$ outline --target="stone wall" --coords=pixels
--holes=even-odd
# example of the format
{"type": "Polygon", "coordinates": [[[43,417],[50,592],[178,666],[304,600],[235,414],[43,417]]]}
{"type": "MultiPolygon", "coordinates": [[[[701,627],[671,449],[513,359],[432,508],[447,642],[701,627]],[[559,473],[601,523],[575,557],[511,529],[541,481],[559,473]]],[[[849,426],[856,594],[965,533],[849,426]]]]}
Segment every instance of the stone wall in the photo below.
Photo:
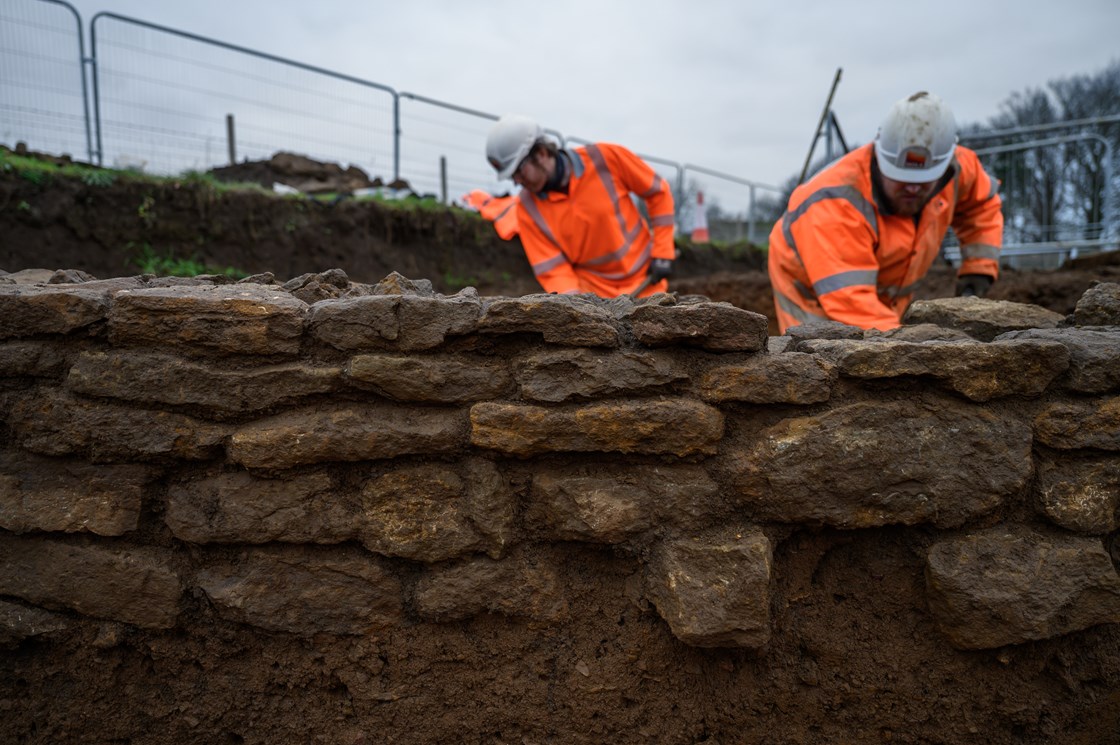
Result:
{"type": "Polygon", "coordinates": [[[641,565],[639,594],[685,646],[766,649],[774,640],[770,598],[784,540],[798,529],[910,526],[930,533],[924,558],[927,607],[945,641],[962,650],[1001,647],[1120,622],[1120,457],[1120,285],[1091,288],[1069,319],[1032,306],[968,299],[918,302],[902,329],[884,335],[831,324],[767,338],[765,318],[729,305],[664,295],[637,302],[548,295],[484,299],[469,289],[449,297],[394,274],[375,286],[353,284],[331,272],[279,285],[266,275],[235,283],[138,277],[80,282],[62,272],[45,284],[0,283],[0,411],[0,636],[9,643],[61,633],[88,618],[156,631],[220,621],[301,637],[381,634],[403,626],[455,623],[485,613],[539,628],[568,618],[572,600],[559,579],[565,544],[602,545],[641,565]]]}

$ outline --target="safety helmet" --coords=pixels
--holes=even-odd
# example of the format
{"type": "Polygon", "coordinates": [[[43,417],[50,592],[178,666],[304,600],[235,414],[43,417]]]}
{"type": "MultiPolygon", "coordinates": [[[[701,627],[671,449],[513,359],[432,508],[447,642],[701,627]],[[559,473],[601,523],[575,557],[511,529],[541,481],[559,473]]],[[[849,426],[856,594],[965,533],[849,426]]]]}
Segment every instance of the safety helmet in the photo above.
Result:
{"type": "Polygon", "coordinates": [[[875,141],[875,149],[880,172],[888,178],[905,183],[923,183],[937,180],[945,173],[951,163],[957,142],[956,123],[951,110],[938,96],[922,91],[900,100],[893,105],[881,126],[875,141]]]}
{"type": "Polygon", "coordinates": [[[506,179],[510,178],[538,140],[543,136],[543,130],[536,122],[524,116],[516,115],[508,115],[500,118],[490,131],[487,138],[486,147],[487,160],[496,171],[499,179],[506,179]]]}

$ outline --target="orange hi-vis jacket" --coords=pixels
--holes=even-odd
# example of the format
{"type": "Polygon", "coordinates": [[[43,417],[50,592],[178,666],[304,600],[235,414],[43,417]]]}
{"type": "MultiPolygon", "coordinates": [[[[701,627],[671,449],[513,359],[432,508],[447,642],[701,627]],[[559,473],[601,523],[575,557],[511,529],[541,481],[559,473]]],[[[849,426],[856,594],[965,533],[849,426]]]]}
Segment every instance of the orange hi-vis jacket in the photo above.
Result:
{"type": "Polygon", "coordinates": [[[1003,223],[997,180],[987,175],[974,152],[960,146],[940,186],[917,217],[890,214],[872,182],[873,142],[851,152],[792,192],[787,211],[770,234],[768,266],[780,330],[824,318],[863,328],[887,329],[898,327],[916,289],[937,256],[950,225],[960,240],[962,261],[958,274],[982,274],[997,278],[1003,223]]]}
{"type": "MultiPolygon", "coordinates": [[[[600,143],[560,151],[557,156],[569,158],[570,176],[567,191],[552,191],[536,194],[521,190],[517,214],[518,230],[526,254],[538,281],[546,291],[564,294],[592,293],[602,297],[614,297],[635,291],[645,279],[651,258],[674,259],[674,204],[669,184],[636,155],[620,145],[600,143]],[[639,212],[630,193],[635,193],[646,202],[653,235],[639,212]]],[[[667,281],[661,280],[642,291],[642,296],[667,290],[667,281]]]]}
{"type": "Polygon", "coordinates": [[[504,240],[511,240],[518,232],[516,204],[518,198],[514,196],[494,196],[482,190],[475,189],[463,196],[464,201],[479,212],[482,217],[492,222],[497,233],[504,240]]]}

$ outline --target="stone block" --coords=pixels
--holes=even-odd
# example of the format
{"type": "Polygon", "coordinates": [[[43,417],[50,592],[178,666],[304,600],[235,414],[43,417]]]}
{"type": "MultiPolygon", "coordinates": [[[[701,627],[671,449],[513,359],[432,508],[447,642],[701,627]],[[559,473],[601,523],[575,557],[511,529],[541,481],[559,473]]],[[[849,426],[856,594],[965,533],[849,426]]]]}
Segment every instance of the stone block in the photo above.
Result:
{"type": "Polygon", "coordinates": [[[467,438],[466,414],[457,410],[355,404],[294,410],[250,423],[236,430],[229,439],[227,453],[230,460],[250,468],[286,469],[301,465],[333,461],[355,461],[380,459],[412,454],[438,454],[451,453],[465,446],[467,438]]]}
{"type": "Polygon", "coordinates": [[[1089,448],[1115,451],[1120,449],[1120,396],[1094,400],[1055,402],[1045,407],[1034,419],[1034,433],[1037,440],[1045,445],[1062,450],[1089,448]]]}
{"type": "Polygon", "coordinates": [[[271,542],[330,544],[352,539],[355,534],[356,500],[343,493],[325,472],[288,474],[281,478],[260,478],[245,472],[230,472],[212,475],[174,484],[168,489],[165,522],[178,539],[195,543],[246,543],[255,544],[271,542]]]}
{"type": "Polygon", "coordinates": [[[110,294],[103,290],[85,288],[78,286],[0,284],[0,339],[32,336],[40,334],[69,334],[81,330],[88,330],[109,315],[110,303],[110,294]]]}
{"type": "Polygon", "coordinates": [[[756,649],[766,646],[770,638],[770,586],[772,551],[769,540],[757,528],[741,527],[736,529],[725,528],[714,534],[669,539],[656,548],[646,572],[647,591],[653,603],[676,637],[686,644],[699,647],[740,647],[756,649]]]}
{"type": "Polygon", "coordinates": [[[1120,388],[1120,327],[1114,328],[1084,329],[1078,328],[1041,329],[1012,332],[997,337],[996,342],[1014,339],[1046,340],[1061,343],[1068,349],[1070,357],[1069,369],[1062,379],[1067,389],[1082,393],[1106,393],[1120,388]]]}
{"type": "Polygon", "coordinates": [[[179,414],[113,405],[76,398],[57,390],[44,390],[37,394],[18,398],[12,406],[7,419],[14,440],[23,448],[45,455],[87,454],[94,462],[105,462],[172,458],[187,460],[207,459],[215,455],[228,431],[226,427],[179,414]]]}
{"type": "Polygon", "coordinates": [[[375,387],[382,395],[399,401],[445,403],[460,403],[500,397],[507,393],[511,385],[511,377],[504,361],[485,358],[468,358],[461,356],[427,356],[373,355],[367,354],[353,357],[345,370],[349,380],[375,387]]]}
{"type": "Polygon", "coordinates": [[[1079,326],[1120,326],[1120,283],[1110,282],[1100,282],[1089,288],[1078,301],[1074,313],[1074,323],[1079,326]]]}
{"type": "Polygon", "coordinates": [[[904,324],[920,324],[929,323],[962,331],[981,341],[991,341],[1001,334],[1016,330],[1057,327],[1064,319],[1062,315],[1036,305],[993,300],[971,296],[915,301],[908,309],[903,318],[904,324]]]}
{"type": "Polygon", "coordinates": [[[766,349],[768,320],[765,316],[724,303],[706,303],[671,305],[666,306],[649,304],[637,306],[625,316],[636,339],[647,346],[661,346],[683,344],[717,352],[743,351],[748,352],[766,349]]]}
{"type": "Polygon", "coordinates": [[[78,357],[67,378],[67,387],[76,393],[142,403],[188,406],[225,414],[253,412],[292,402],[308,396],[333,392],[341,387],[342,373],[338,367],[317,367],[296,363],[257,366],[241,370],[220,369],[174,356],[141,352],[120,351],[116,352],[85,352],[78,357]]]}
{"type": "Polygon", "coordinates": [[[492,302],[484,310],[479,326],[481,332],[492,334],[541,333],[545,342],[567,346],[614,347],[620,346],[620,336],[613,317],[609,311],[592,300],[577,296],[536,294],[513,299],[500,299],[492,302]]]}
{"type": "Polygon", "coordinates": [[[629,351],[597,351],[585,349],[537,352],[526,355],[515,362],[516,376],[523,397],[532,400],[548,402],[561,402],[573,398],[592,398],[637,392],[650,388],[668,385],[688,378],[687,371],[677,367],[672,357],[665,354],[629,351]]]}
{"type": "Polygon", "coordinates": [[[523,457],[552,452],[611,452],[685,455],[714,453],[723,434],[724,416],[714,407],[693,400],[657,398],[549,408],[536,406],[487,402],[474,405],[470,412],[472,429],[471,440],[474,445],[523,457]]]}
{"type": "Polygon", "coordinates": [[[68,617],[38,608],[25,606],[0,600],[0,645],[9,645],[33,637],[48,635],[69,630],[73,625],[68,617]]]}
{"type": "Polygon", "coordinates": [[[238,562],[217,564],[198,572],[197,582],[223,618],[269,630],[309,637],[319,634],[363,635],[387,629],[399,623],[402,611],[402,588],[398,579],[377,559],[359,551],[289,550],[252,549],[238,562]]]}
{"type": "Polygon", "coordinates": [[[950,399],[917,395],[908,401],[863,402],[834,408],[819,415],[787,419],[763,431],[759,440],[751,448],[730,454],[728,465],[741,501],[755,518],[785,522],[818,522],[844,528],[860,528],[898,523],[909,525],[926,522],[951,528],[995,510],[1025,487],[1032,473],[1030,427],[1015,418],[950,399]]]}
{"type": "Polygon", "coordinates": [[[152,469],[133,465],[91,465],[83,462],[37,457],[26,452],[0,452],[0,527],[18,533],[34,531],[87,532],[107,536],[118,536],[137,529],[144,487],[154,476],[152,469]]]}
{"type": "Polygon", "coordinates": [[[493,613],[545,622],[557,622],[568,615],[568,604],[555,568],[561,559],[551,555],[540,557],[524,552],[499,560],[477,557],[454,564],[430,568],[417,582],[415,594],[415,609],[420,618],[431,621],[448,621],[465,619],[482,613],[493,613]]]}
{"type": "Polygon", "coordinates": [[[806,342],[799,348],[832,361],[845,376],[866,379],[876,379],[906,376],[930,376],[944,380],[948,387],[975,401],[984,401],[1011,395],[1038,396],[1069,366],[1069,352],[1062,344],[1045,340],[1012,340],[983,343],[973,341],[917,343],[888,340],[864,341],[813,340],[806,342]]]}
{"type": "Polygon", "coordinates": [[[739,364],[719,366],[708,371],[701,379],[700,389],[703,399],[712,402],[735,401],[760,404],[808,404],[824,402],[830,398],[832,385],[836,378],[836,371],[831,363],[811,355],[798,352],[758,355],[739,364]]]}
{"type": "Polygon", "coordinates": [[[575,540],[610,544],[619,543],[645,531],[670,525],[689,527],[702,523],[706,517],[718,511],[718,487],[701,467],[695,466],[630,466],[614,464],[603,464],[561,469],[535,469],[532,482],[530,502],[525,515],[526,526],[559,540],[575,540]]]}
{"type": "Polygon", "coordinates": [[[940,542],[931,547],[927,556],[926,577],[930,608],[939,627],[954,646],[964,649],[983,649],[1064,635],[1098,624],[1120,622],[1120,578],[1098,539],[1036,531],[1022,526],[1003,526],[978,533],[940,542]]]}
{"type": "Polygon", "coordinates": [[[174,346],[187,351],[215,351],[227,354],[274,355],[295,355],[300,348],[307,305],[276,287],[250,284],[229,285],[194,285],[124,290],[115,294],[109,316],[109,339],[116,346],[174,346]]]}
{"type": "Polygon", "coordinates": [[[384,294],[328,300],[315,303],[309,313],[309,329],[316,339],[343,351],[354,352],[387,349],[406,351],[420,351],[440,347],[448,336],[472,333],[478,328],[482,307],[478,296],[463,293],[450,297],[429,297],[407,294],[384,294]]]}
{"type": "Polygon", "coordinates": [[[431,563],[458,557],[474,551],[485,551],[497,558],[512,538],[516,506],[514,494],[491,462],[478,459],[470,461],[463,476],[451,467],[439,465],[422,465],[396,469],[367,482],[362,491],[363,508],[359,519],[358,536],[366,548],[377,553],[431,563]]]}
{"type": "Polygon", "coordinates": [[[1058,525],[1071,531],[1099,535],[1109,534],[1120,528],[1120,459],[1115,457],[1075,460],[1065,457],[1045,460],[1040,465],[1035,485],[1036,500],[1041,513],[1058,525]]]}
{"type": "Polygon", "coordinates": [[[171,628],[175,623],[182,589],[180,579],[170,567],[170,561],[153,550],[107,548],[97,545],[82,545],[41,538],[0,534],[0,595],[8,595],[51,608],[66,608],[91,617],[115,620],[147,628],[171,628]]]}
{"type": "Polygon", "coordinates": [[[61,378],[65,373],[68,365],[66,349],[56,343],[40,341],[7,341],[0,344],[0,377],[24,377],[61,378]]]}

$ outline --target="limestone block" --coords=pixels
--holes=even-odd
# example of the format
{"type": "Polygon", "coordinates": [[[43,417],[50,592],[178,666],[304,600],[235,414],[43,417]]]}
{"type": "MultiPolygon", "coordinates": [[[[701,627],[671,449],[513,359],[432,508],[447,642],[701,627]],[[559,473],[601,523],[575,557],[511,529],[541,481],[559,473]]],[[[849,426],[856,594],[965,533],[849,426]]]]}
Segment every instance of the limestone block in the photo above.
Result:
{"type": "Polygon", "coordinates": [[[417,582],[415,594],[415,609],[421,618],[432,621],[459,620],[487,612],[547,622],[562,620],[568,614],[568,604],[555,569],[560,560],[558,556],[537,557],[524,551],[501,560],[477,557],[454,564],[430,568],[417,582]]]}
{"type": "Polygon", "coordinates": [[[41,609],[4,601],[0,601],[0,644],[9,644],[29,638],[67,630],[72,626],[71,621],[64,616],[41,609]]]}
{"type": "Polygon", "coordinates": [[[400,334],[398,318],[399,308],[399,296],[365,296],[361,297],[326,300],[311,305],[308,314],[308,326],[310,334],[317,340],[344,351],[357,351],[371,349],[388,349],[393,347],[400,334]]]}
{"type": "Polygon", "coordinates": [[[1054,448],[1063,449],[1094,448],[1106,450],[1120,450],[1120,396],[1095,400],[1058,402],[1050,404],[1037,415],[1034,421],[1034,433],[1039,442],[1054,448]]]}
{"type": "Polygon", "coordinates": [[[374,355],[367,354],[353,357],[346,368],[346,374],[352,381],[372,385],[385,396],[400,401],[457,403],[489,399],[503,396],[511,386],[511,377],[504,362],[487,358],[468,358],[461,356],[424,356],[374,355]]]}
{"type": "Polygon", "coordinates": [[[333,392],[341,386],[341,369],[336,367],[316,367],[295,363],[251,367],[244,370],[226,370],[168,355],[129,351],[109,352],[92,351],[83,353],[78,357],[67,378],[67,388],[81,394],[138,402],[198,407],[223,413],[237,413],[258,411],[313,395],[333,392]]]}
{"type": "Polygon", "coordinates": [[[88,532],[106,536],[118,536],[137,529],[144,487],[154,476],[153,469],[132,465],[92,465],[82,462],[37,457],[26,452],[0,452],[0,527],[18,533],[33,531],[88,532]]]}
{"type": "Polygon", "coordinates": [[[55,343],[38,341],[7,341],[0,344],[0,377],[28,377],[59,378],[66,372],[67,356],[64,348],[55,343]]]}
{"type": "Polygon", "coordinates": [[[110,296],[106,291],[66,285],[33,285],[1,284],[0,289],[0,339],[31,336],[39,334],[67,334],[90,327],[109,316],[110,296]]]}
{"type": "Polygon", "coordinates": [[[848,529],[898,523],[910,525],[925,522],[952,528],[995,509],[1024,488],[1032,472],[1030,427],[1013,418],[955,400],[917,395],[912,400],[857,403],[832,409],[817,416],[787,419],[765,430],[752,448],[731,454],[729,466],[740,498],[757,518],[787,522],[820,522],[848,529]]]}
{"type": "Polygon", "coordinates": [[[1120,460],[1115,457],[1073,461],[1068,458],[1046,459],[1040,466],[1035,486],[1037,503],[1042,514],[1061,527],[1077,532],[1102,535],[1110,533],[1120,528],[1120,460]]]}
{"type": "Polygon", "coordinates": [[[512,538],[516,505],[513,493],[491,462],[474,459],[467,473],[462,476],[450,467],[439,465],[423,465],[396,469],[367,482],[362,491],[363,508],[359,521],[358,534],[365,548],[377,553],[431,563],[461,556],[472,551],[485,551],[497,558],[512,538]]]}
{"type": "Polygon", "coordinates": [[[498,299],[485,308],[479,326],[480,331],[492,334],[541,333],[545,342],[568,346],[615,347],[620,346],[620,337],[612,315],[594,302],[583,297],[546,294],[535,294],[513,299],[498,299]]]}
{"type": "Polygon", "coordinates": [[[973,341],[917,343],[888,340],[866,341],[844,340],[814,340],[803,343],[802,349],[834,362],[845,376],[867,379],[925,375],[943,379],[950,388],[975,401],[985,401],[1009,395],[1038,396],[1069,366],[1069,351],[1062,345],[1053,341],[1011,340],[987,343],[973,341]]]}
{"type": "Polygon", "coordinates": [[[1070,351],[1070,366],[1063,379],[1067,388],[1082,393],[1104,393],[1120,389],[1120,327],[1091,329],[1071,328],[1027,330],[1007,333],[997,337],[996,342],[1012,339],[1024,339],[1045,340],[1061,343],[1070,351]]]}
{"type": "Polygon", "coordinates": [[[230,285],[194,285],[124,290],[115,294],[109,316],[109,338],[113,345],[174,346],[189,350],[214,350],[229,354],[295,355],[300,347],[307,304],[272,286],[245,284],[230,285]]]}
{"type": "Polygon", "coordinates": [[[926,577],[930,608],[940,628],[954,646],[966,649],[983,649],[1058,636],[1103,623],[1120,622],[1120,578],[1098,539],[1040,532],[1021,526],[1005,526],[937,543],[928,551],[926,577]]]}
{"type": "Polygon", "coordinates": [[[704,303],[661,306],[652,304],[638,305],[625,316],[636,339],[647,346],[686,344],[717,352],[744,351],[757,351],[765,348],[767,340],[767,320],[765,316],[724,303],[704,303]]]}
{"type": "Polygon", "coordinates": [[[388,628],[400,622],[402,607],[402,590],[399,580],[377,559],[359,551],[281,550],[251,549],[240,561],[215,565],[198,572],[197,582],[223,618],[274,631],[286,632],[308,637],[319,633],[361,635],[388,628]]]}
{"type": "Polygon", "coordinates": [[[471,440],[475,446],[492,449],[518,456],[530,456],[550,452],[611,452],[685,455],[714,453],[723,434],[724,416],[714,407],[693,400],[660,398],[608,402],[604,403],[550,408],[535,406],[486,402],[473,405],[470,412],[472,429],[471,440]]]}
{"type": "Polygon", "coordinates": [[[830,398],[832,385],[836,378],[836,371],[831,363],[811,355],[798,352],[788,352],[779,354],[757,355],[740,364],[718,366],[710,370],[703,376],[700,386],[702,398],[711,402],[738,401],[761,404],[783,403],[794,404],[808,404],[826,401],[830,398]]]}
{"type": "Polygon", "coordinates": [[[46,390],[34,395],[18,398],[12,406],[7,419],[14,440],[23,448],[46,455],[87,454],[95,463],[127,460],[148,460],[167,457],[188,460],[208,459],[215,454],[227,433],[226,427],[174,413],[124,407],[76,398],[56,390],[46,390]]]}
{"type": "Polygon", "coordinates": [[[869,340],[884,339],[917,343],[922,343],[940,341],[968,341],[973,338],[966,333],[956,329],[946,328],[933,324],[922,324],[905,325],[886,331],[866,330],[863,337],[869,340]]]}
{"type": "Polygon", "coordinates": [[[245,472],[231,472],[207,476],[172,485],[168,490],[165,522],[178,539],[195,543],[265,543],[273,541],[291,543],[339,543],[355,536],[356,501],[341,493],[325,472],[288,474],[281,478],[260,478],[245,472]]]}
{"type": "Polygon", "coordinates": [[[462,293],[451,297],[426,297],[414,295],[380,295],[326,300],[313,304],[309,313],[309,325],[312,335],[318,340],[344,351],[363,351],[385,349],[398,349],[404,351],[417,351],[435,348],[443,344],[449,335],[460,335],[474,332],[478,327],[482,306],[477,296],[462,293]]]}
{"type": "Polygon", "coordinates": [[[433,454],[453,452],[466,444],[467,424],[465,413],[456,410],[355,404],[350,406],[317,407],[290,411],[250,423],[236,430],[229,440],[226,451],[231,461],[252,468],[289,468],[301,465],[332,461],[354,461],[389,458],[410,454],[433,454]]]}
{"type": "Polygon", "coordinates": [[[0,595],[8,595],[51,608],[67,608],[87,616],[116,620],[147,628],[171,628],[175,622],[181,590],[180,578],[170,567],[168,558],[150,550],[120,550],[94,545],[74,544],[48,539],[0,534],[0,595]]]}
{"type": "Polygon", "coordinates": [[[970,296],[915,301],[908,309],[902,320],[907,324],[917,324],[930,323],[949,328],[960,330],[981,341],[990,341],[1001,334],[1015,330],[1056,327],[1065,319],[1062,315],[1036,305],[991,300],[970,296]]]}
{"type": "Polygon", "coordinates": [[[739,527],[708,535],[667,540],[656,549],[646,573],[647,593],[676,637],[687,644],[699,647],[734,647],[759,648],[766,645],[770,637],[769,611],[772,552],[769,540],[756,528],[739,527]]]}
{"type": "Polygon", "coordinates": [[[698,524],[713,511],[713,503],[717,501],[718,487],[701,467],[693,466],[629,466],[614,464],[587,465],[577,469],[537,469],[532,478],[531,499],[525,518],[526,525],[559,540],[576,540],[610,544],[618,543],[647,530],[668,525],[689,526],[698,524]]]}
{"type": "Polygon", "coordinates": [[[648,388],[666,385],[689,378],[687,372],[677,367],[672,357],[666,354],[629,351],[601,351],[579,349],[559,351],[547,351],[528,354],[515,362],[517,380],[523,397],[537,401],[560,402],[577,397],[590,398],[635,392],[648,388]]]}
{"type": "Polygon", "coordinates": [[[1120,326],[1120,283],[1108,282],[1100,282],[1087,290],[1078,301],[1074,313],[1074,322],[1079,326],[1120,326]]]}

